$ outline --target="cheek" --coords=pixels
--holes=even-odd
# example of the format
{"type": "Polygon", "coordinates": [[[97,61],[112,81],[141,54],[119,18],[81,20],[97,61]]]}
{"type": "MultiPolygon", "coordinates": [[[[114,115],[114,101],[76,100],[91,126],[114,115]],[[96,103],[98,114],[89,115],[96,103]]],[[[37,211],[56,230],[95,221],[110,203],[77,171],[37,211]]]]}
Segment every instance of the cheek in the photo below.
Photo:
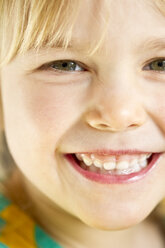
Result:
{"type": "Polygon", "coordinates": [[[55,146],[64,133],[71,129],[76,122],[81,118],[81,114],[85,109],[89,99],[91,89],[89,81],[79,82],[71,84],[64,84],[62,85],[53,83],[49,84],[45,82],[37,80],[13,76],[13,80],[12,81],[6,72],[4,79],[3,89],[4,117],[5,117],[6,133],[8,137],[9,144],[14,154],[18,154],[22,160],[29,154],[28,156],[33,158],[36,153],[33,151],[39,151],[50,152],[55,146]]]}
{"type": "Polygon", "coordinates": [[[146,112],[150,120],[152,121],[153,125],[161,131],[160,133],[161,135],[161,132],[165,133],[165,82],[160,82],[151,80],[151,79],[146,78],[146,80],[144,80],[140,83],[142,83],[141,87],[143,87],[141,91],[141,94],[143,94],[143,104],[146,112]],[[145,84],[145,88],[144,86],[145,84]]]}
{"type": "MultiPolygon", "coordinates": [[[[10,84],[10,81],[4,83],[3,93],[4,99],[4,108],[7,138],[9,147],[12,155],[16,163],[27,177],[32,179],[34,183],[37,178],[42,178],[41,183],[45,181],[45,185],[48,185],[46,180],[50,180],[50,173],[47,167],[54,168],[54,157],[49,155],[53,155],[55,148],[63,134],[73,127],[73,125],[77,122],[85,108],[89,98],[90,92],[89,83],[75,84],[62,86],[60,85],[46,85],[46,84],[30,80],[22,80],[18,82],[13,80],[10,84]]],[[[53,176],[57,176],[55,172],[53,176]]],[[[46,189],[49,186],[45,186],[46,189]]]]}
{"type": "Polygon", "coordinates": [[[67,84],[62,86],[60,85],[47,85],[41,82],[40,87],[30,87],[25,90],[24,89],[25,108],[28,113],[29,117],[35,126],[37,126],[41,131],[46,133],[46,134],[50,133],[51,135],[56,134],[60,135],[68,129],[80,118],[83,111],[84,111],[89,98],[90,93],[89,84],[80,84],[76,85],[76,83],[72,85],[67,84]]]}
{"type": "Polygon", "coordinates": [[[165,92],[164,90],[162,95],[162,92],[160,95],[160,93],[155,96],[154,100],[152,100],[150,104],[151,104],[150,111],[153,111],[149,114],[153,115],[151,116],[158,128],[164,133],[165,133],[165,96],[164,92],[165,92]]]}

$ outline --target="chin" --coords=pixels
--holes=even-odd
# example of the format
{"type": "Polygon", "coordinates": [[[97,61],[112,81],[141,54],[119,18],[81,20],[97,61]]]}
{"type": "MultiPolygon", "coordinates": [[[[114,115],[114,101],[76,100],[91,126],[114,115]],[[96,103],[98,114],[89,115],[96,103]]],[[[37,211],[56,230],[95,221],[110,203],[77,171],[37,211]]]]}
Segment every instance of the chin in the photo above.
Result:
{"type": "Polygon", "coordinates": [[[142,222],[146,219],[147,216],[139,216],[139,213],[133,215],[127,214],[129,215],[122,215],[116,214],[105,216],[99,216],[99,214],[94,216],[89,216],[89,214],[81,217],[80,220],[89,227],[101,230],[110,231],[114,231],[127,229],[133,227],[138,224],[142,222]]]}
{"type": "Polygon", "coordinates": [[[104,231],[115,231],[124,230],[132,227],[140,223],[138,222],[130,223],[128,224],[127,222],[123,223],[119,222],[118,220],[115,222],[104,223],[103,221],[98,221],[96,220],[92,222],[93,221],[86,221],[82,220],[84,223],[85,224],[90,227],[96,229],[104,231]]]}

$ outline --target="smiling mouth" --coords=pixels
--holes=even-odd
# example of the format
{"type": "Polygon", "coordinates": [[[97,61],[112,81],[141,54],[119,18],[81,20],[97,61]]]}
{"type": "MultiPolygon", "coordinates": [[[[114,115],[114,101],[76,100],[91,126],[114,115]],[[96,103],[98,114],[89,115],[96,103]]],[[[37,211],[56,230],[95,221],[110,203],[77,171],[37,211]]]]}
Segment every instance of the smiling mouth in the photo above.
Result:
{"type": "Polygon", "coordinates": [[[130,154],[127,157],[127,161],[124,161],[124,156],[115,156],[115,164],[113,160],[114,156],[108,155],[109,162],[106,157],[102,156],[101,164],[96,160],[92,154],[86,153],[73,153],[71,154],[65,154],[64,156],[69,162],[76,171],[78,171],[81,175],[90,180],[105,184],[122,183],[128,183],[136,181],[141,179],[149,173],[156,166],[159,159],[163,153],[145,153],[137,154],[136,159],[134,154],[130,154]],[[91,158],[92,162],[88,159],[91,158]]]}
{"type": "Polygon", "coordinates": [[[101,156],[101,158],[93,154],[83,154],[78,153],[74,154],[71,154],[76,163],[83,169],[87,171],[95,172],[95,173],[107,175],[124,175],[133,173],[138,172],[147,167],[153,159],[154,153],[149,153],[138,155],[131,155],[113,156],[115,155],[109,156],[101,156]]]}

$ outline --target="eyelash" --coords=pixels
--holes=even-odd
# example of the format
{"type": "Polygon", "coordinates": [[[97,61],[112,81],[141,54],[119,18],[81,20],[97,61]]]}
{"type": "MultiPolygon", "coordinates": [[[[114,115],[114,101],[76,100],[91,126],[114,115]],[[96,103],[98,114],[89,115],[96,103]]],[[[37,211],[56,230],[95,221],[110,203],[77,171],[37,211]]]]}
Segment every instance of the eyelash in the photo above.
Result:
{"type": "Polygon", "coordinates": [[[59,73],[75,72],[78,71],[78,72],[85,71],[87,70],[87,66],[86,66],[80,62],[72,60],[56,60],[58,61],[54,61],[43,65],[40,69],[45,70],[49,70],[49,69],[59,73]],[[53,68],[53,65],[57,64],[55,65],[60,64],[64,66],[64,69],[65,67],[64,65],[67,63],[71,62],[72,62],[72,66],[73,64],[77,67],[76,68],[78,67],[82,69],[80,70],[75,70],[77,71],[69,70],[71,71],[67,70],[62,70],[53,68]]]}
{"type": "Polygon", "coordinates": [[[147,65],[142,68],[144,68],[148,67],[149,69],[146,70],[148,71],[152,71],[158,73],[165,73],[165,58],[159,57],[151,59],[148,61],[147,60],[147,65]],[[153,64],[151,63],[156,63],[154,62],[162,63],[163,62],[162,66],[161,64],[160,67],[163,66],[164,66],[164,70],[155,70],[150,68],[152,67],[149,67],[153,64]]]}
{"type": "MultiPolygon", "coordinates": [[[[77,67],[81,68],[81,70],[77,70],[78,73],[79,72],[86,71],[88,70],[87,66],[80,62],[72,60],[56,60],[58,61],[54,61],[43,65],[38,69],[43,70],[52,70],[59,73],[65,73],[76,72],[77,71],[72,70],[63,70],[52,68],[52,66],[56,64],[56,65],[61,63],[61,66],[63,63],[63,67],[66,63],[72,62],[72,66],[73,64],[77,67]]],[[[159,57],[151,59],[145,63],[147,63],[148,64],[144,66],[143,69],[144,70],[144,68],[148,67],[150,69],[145,69],[145,70],[149,71],[153,71],[157,73],[165,73],[165,67],[163,71],[161,70],[157,70],[151,69],[151,67],[152,63],[157,62],[163,62],[163,61],[165,62],[165,58],[159,57]]],[[[164,67],[165,65],[165,63],[163,63],[164,67]]]]}

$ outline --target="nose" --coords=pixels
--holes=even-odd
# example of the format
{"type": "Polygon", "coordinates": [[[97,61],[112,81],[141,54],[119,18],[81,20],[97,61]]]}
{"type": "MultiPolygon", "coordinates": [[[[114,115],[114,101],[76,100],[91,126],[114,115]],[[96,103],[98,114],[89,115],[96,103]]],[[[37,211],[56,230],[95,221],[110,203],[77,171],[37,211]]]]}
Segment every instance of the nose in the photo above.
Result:
{"type": "Polygon", "coordinates": [[[128,93],[130,92],[126,90],[126,91],[121,93],[121,92],[116,91],[108,94],[108,91],[104,92],[99,100],[95,101],[95,105],[94,103],[88,110],[85,115],[85,119],[87,124],[91,127],[99,130],[115,132],[124,131],[132,129],[135,129],[141,126],[145,123],[147,119],[147,115],[142,103],[138,97],[134,94],[128,93]]]}

